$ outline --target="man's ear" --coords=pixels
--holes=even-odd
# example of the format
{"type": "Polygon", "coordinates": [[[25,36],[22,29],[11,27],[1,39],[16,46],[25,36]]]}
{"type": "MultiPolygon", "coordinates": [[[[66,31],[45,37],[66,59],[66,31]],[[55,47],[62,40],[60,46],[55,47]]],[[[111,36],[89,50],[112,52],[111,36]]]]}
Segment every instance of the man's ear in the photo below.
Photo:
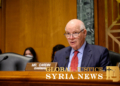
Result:
{"type": "Polygon", "coordinates": [[[83,32],[86,37],[87,34],[87,30],[85,28],[83,32]]]}

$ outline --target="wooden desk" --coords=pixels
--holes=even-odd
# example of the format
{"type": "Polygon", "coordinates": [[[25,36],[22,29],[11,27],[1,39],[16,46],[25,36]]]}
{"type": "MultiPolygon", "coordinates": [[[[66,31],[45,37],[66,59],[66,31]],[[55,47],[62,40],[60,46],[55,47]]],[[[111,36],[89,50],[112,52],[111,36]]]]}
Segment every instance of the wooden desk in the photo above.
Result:
{"type": "MultiPolygon", "coordinates": [[[[72,86],[87,85],[92,85],[96,86],[100,85],[107,86],[105,85],[110,86],[118,86],[120,85],[120,81],[118,82],[114,82],[111,80],[104,80],[106,79],[98,80],[93,79],[95,80],[88,79],[90,80],[81,79],[77,79],[77,73],[79,72],[47,72],[31,71],[0,71],[0,86],[38,86],[36,85],[41,86],[72,86]],[[53,79],[46,79],[46,74],[60,74],[65,74],[67,73],[68,75],[72,73],[74,75],[74,79],[53,79]]],[[[105,74],[105,72],[101,72],[104,74],[105,74]]],[[[103,76],[104,78],[107,76],[103,76]]],[[[57,76],[57,78],[58,78],[58,75],[57,76]]]]}

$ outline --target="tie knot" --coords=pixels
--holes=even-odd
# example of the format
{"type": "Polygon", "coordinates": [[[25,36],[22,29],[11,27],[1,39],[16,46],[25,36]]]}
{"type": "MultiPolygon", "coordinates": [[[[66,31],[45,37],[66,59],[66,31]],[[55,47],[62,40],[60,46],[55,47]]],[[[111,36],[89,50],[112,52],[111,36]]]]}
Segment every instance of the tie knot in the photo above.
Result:
{"type": "Polygon", "coordinates": [[[79,51],[76,50],[75,52],[74,50],[74,54],[78,54],[79,51]]]}

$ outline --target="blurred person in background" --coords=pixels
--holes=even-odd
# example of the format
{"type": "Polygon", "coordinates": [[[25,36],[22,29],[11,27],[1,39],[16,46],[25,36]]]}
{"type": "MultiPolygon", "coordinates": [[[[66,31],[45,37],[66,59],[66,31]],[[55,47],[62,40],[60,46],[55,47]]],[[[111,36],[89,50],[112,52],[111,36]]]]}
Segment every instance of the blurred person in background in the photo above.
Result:
{"type": "Polygon", "coordinates": [[[31,60],[34,62],[38,62],[37,59],[35,50],[31,47],[27,47],[29,48],[26,48],[23,55],[34,59],[31,60]]]}
{"type": "Polygon", "coordinates": [[[50,62],[53,62],[54,56],[56,52],[57,51],[63,48],[65,48],[65,46],[61,44],[57,44],[59,45],[55,45],[53,48],[52,57],[52,61],[50,62]]]}

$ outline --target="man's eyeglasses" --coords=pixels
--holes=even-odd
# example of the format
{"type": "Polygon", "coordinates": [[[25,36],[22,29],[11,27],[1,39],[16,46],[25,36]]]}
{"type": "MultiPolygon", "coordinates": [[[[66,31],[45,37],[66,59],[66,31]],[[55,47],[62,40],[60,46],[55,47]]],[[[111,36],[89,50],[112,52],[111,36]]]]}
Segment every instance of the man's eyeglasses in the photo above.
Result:
{"type": "Polygon", "coordinates": [[[85,29],[83,29],[79,32],[72,33],[74,34],[67,33],[63,34],[67,37],[65,38],[70,38],[72,34],[72,36],[74,37],[78,37],[78,35],[85,29]]]}

